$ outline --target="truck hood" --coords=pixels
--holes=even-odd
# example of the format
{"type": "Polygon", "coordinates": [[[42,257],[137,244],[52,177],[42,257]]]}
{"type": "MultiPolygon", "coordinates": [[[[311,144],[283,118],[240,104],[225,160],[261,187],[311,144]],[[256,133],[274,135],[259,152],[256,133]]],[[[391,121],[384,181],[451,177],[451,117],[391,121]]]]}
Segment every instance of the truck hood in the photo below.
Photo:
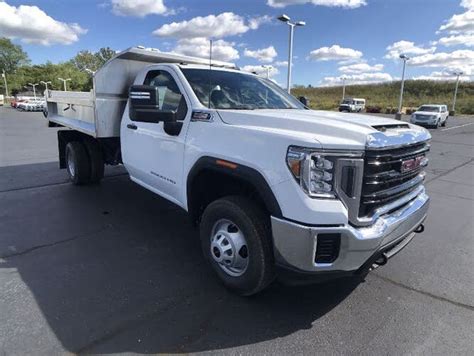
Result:
{"type": "Polygon", "coordinates": [[[395,120],[381,117],[357,114],[350,114],[326,111],[304,110],[277,110],[267,109],[263,110],[217,110],[224,123],[256,130],[263,130],[286,135],[309,142],[318,143],[324,149],[363,149],[367,147],[376,147],[395,146],[427,140],[430,136],[427,130],[418,126],[395,120]]]}
{"type": "Polygon", "coordinates": [[[413,113],[415,115],[419,115],[434,116],[432,115],[436,116],[440,114],[440,112],[435,112],[421,111],[417,111],[413,113]]]}

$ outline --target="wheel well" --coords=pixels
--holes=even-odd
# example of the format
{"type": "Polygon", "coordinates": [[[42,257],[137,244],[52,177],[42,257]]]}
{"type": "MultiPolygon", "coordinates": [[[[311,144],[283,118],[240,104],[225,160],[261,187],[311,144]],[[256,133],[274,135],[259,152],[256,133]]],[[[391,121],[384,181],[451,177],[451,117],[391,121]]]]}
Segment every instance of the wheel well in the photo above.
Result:
{"type": "Polygon", "coordinates": [[[203,212],[209,203],[217,199],[230,195],[238,195],[245,196],[253,200],[259,205],[270,215],[277,217],[282,217],[282,213],[279,205],[270,187],[265,179],[259,172],[252,168],[231,162],[223,161],[213,157],[206,156],[200,158],[193,166],[188,175],[187,184],[188,210],[194,223],[198,223],[203,212]]]}
{"type": "Polygon", "coordinates": [[[212,202],[220,198],[231,195],[237,195],[249,197],[268,212],[267,208],[257,189],[249,182],[239,177],[232,176],[221,172],[214,171],[209,169],[205,169],[195,176],[190,187],[188,202],[188,209],[194,222],[198,222],[205,208],[212,202]]]}

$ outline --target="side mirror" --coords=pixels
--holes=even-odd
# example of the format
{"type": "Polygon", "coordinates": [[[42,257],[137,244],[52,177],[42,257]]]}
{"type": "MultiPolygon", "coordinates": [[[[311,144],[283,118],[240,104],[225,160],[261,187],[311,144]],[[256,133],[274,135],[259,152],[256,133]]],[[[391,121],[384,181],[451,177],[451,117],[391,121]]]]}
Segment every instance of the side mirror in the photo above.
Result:
{"type": "Polygon", "coordinates": [[[304,96],[300,96],[298,99],[301,103],[307,107],[309,107],[309,99],[304,96]]]}
{"type": "Polygon", "coordinates": [[[130,87],[129,94],[130,101],[129,114],[131,121],[156,123],[161,122],[172,122],[176,121],[176,112],[169,110],[159,110],[159,95],[158,88],[154,86],[144,85],[134,85],[130,87]]]}

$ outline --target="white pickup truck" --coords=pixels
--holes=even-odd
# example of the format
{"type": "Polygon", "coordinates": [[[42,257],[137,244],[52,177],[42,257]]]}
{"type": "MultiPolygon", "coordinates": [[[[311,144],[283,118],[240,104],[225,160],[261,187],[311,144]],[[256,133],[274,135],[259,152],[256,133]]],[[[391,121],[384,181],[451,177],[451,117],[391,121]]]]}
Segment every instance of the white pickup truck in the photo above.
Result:
{"type": "Polygon", "coordinates": [[[256,294],[278,277],[293,283],[364,274],[370,269],[383,264],[411,241],[416,233],[422,232],[430,201],[423,185],[430,135],[424,128],[379,117],[310,110],[269,80],[239,70],[232,64],[214,62],[135,47],[118,54],[94,74],[92,92],[48,91],[46,116],[50,126],[63,126],[71,129],[58,131],[59,165],[67,170],[74,184],[96,183],[103,177],[104,165],[124,165],[133,181],[183,208],[199,227],[203,253],[215,272],[227,287],[242,295],[256,294]]]}

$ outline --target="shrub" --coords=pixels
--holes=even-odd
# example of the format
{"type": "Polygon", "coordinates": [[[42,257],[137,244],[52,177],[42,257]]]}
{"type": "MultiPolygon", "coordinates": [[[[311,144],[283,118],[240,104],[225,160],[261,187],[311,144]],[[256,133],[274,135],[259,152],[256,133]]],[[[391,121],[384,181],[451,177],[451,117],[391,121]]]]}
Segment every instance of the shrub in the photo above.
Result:
{"type": "Polygon", "coordinates": [[[369,113],[380,113],[382,112],[382,108],[379,106],[367,106],[366,108],[366,112],[369,113]]]}

